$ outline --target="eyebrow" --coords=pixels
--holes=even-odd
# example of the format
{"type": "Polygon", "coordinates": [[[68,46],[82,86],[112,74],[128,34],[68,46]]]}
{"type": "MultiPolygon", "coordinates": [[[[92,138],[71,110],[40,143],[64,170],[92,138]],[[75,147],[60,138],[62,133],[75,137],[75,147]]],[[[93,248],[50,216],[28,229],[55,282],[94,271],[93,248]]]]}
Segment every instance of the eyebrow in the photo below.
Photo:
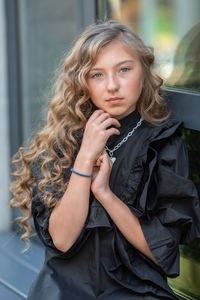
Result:
{"type": "MultiPolygon", "coordinates": [[[[116,67],[121,65],[125,63],[134,63],[134,60],[124,60],[116,64],[116,67]]],[[[89,71],[92,71],[103,70],[103,68],[100,68],[96,67],[98,68],[93,68],[89,71]]]]}

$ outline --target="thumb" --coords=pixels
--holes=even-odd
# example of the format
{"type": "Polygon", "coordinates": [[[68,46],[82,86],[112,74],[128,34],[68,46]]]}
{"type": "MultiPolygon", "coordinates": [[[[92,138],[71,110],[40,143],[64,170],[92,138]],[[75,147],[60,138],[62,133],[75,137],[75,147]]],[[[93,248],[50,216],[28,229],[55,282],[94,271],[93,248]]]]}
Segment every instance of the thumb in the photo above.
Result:
{"type": "Polygon", "coordinates": [[[101,154],[97,160],[96,162],[96,166],[100,166],[103,160],[105,154],[101,154]]]}

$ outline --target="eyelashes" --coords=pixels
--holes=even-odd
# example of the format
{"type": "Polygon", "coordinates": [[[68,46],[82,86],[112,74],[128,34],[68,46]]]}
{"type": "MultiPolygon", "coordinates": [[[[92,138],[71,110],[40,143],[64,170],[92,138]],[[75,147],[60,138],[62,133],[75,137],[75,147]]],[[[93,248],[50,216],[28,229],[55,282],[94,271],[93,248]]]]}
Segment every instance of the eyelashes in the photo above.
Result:
{"type": "Polygon", "coordinates": [[[122,73],[127,72],[131,69],[127,67],[124,67],[120,69],[120,72],[124,72],[122,73]]]}
{"type": "Polygon", "coordinates": [[[91,78],[100,78],[102,75],[102,73],[96,73],[92,75],[91,74],[91,78]]]}
{"type": "MultiPolygon", "coordinates": [[[[102,73],[98,72],[93,74],[89,77],[96,79],[94,78],[100,78],[104,75],[102,73]]],[[[129,67],[124,67],[120,68],[119,72],[121,73],[125,73],[131,70],[131,68],[129,67]]]]}

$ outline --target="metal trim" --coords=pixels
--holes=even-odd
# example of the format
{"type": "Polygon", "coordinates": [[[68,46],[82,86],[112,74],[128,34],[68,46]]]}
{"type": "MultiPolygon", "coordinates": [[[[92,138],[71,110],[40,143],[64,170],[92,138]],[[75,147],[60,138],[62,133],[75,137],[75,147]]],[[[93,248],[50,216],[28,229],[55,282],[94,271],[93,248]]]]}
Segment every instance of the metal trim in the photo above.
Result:
{"type": "Polygon", "coordinates": [[[200,131],[200,93],[182,91],[178,90],[170,89],[166,89],[165,92],[168,99],[168,103],[170,108],[172,112],[172,117],[176,118],[176,119],[184,122],[184,127],[190,129],[196,130],[200,131]]]}
{"type": "Polygon", "coordinates": [[[18,19],[17,15],[18,7],[18,1],[13,0],[9,1],[5,1],[6,24],[7,44],[7,57],[8,79],[8,90],[9,112],[9,120],[10,150],[11,156],[14,154],[22,143],[22,117],[20,95],[21,94],[20,87],[20,65],[19,44],[19,40],[18,19]]]}

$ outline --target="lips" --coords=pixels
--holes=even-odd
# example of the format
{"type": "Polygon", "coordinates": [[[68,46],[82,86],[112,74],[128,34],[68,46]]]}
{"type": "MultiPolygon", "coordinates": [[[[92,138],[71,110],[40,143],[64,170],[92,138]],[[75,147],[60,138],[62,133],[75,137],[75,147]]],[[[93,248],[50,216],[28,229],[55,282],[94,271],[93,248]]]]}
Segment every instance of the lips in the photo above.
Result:
{"type": "Polygon", "coordinates": [[[121,103],[121,102],[123,99],[124,98],[114,97],[113,98],[109,98],[107,101],[112,104],[116,104],[121,103]]]}

